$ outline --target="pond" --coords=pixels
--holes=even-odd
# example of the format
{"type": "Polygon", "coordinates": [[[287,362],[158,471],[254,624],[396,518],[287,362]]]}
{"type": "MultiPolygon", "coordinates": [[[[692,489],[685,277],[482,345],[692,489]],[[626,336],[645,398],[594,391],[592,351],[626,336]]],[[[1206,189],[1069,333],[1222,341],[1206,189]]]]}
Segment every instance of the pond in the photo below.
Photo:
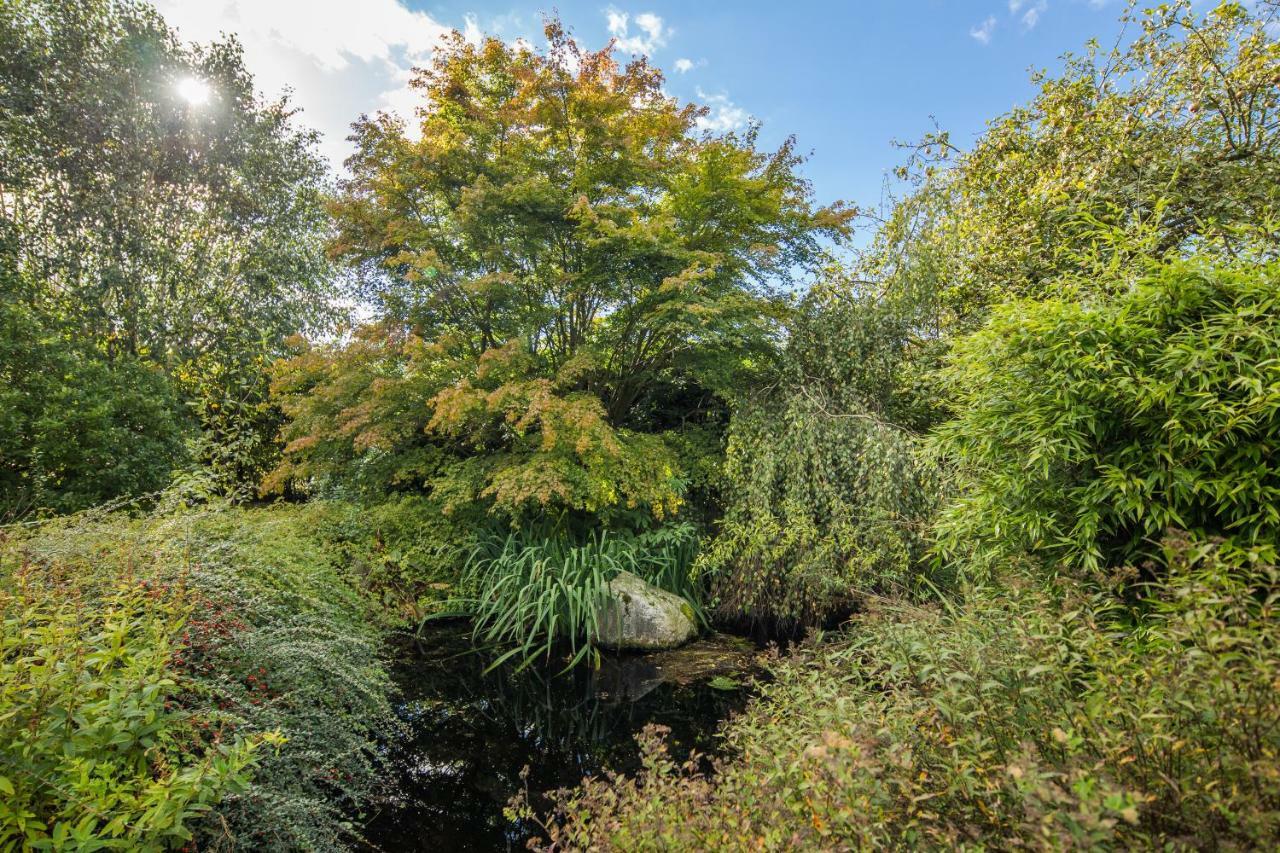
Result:
{"type": "Polygon", "coordinates": [[[485,674],[485,659],[470,652],[468,627],[455,623],[433,627],[419,642],[406,647],[393,674],[402,691],[398,710],[408,732],[403,742],[387,745],[396,783],[362,830],[369,850],[497,851],[522,849],[536,828],[507,820],[502,810],[522,786],[521,769],[529,767],[527,785],[532,794],[575,785],[586,775],[609,769],[626,772],[637,770],[640,757],[634,737],[649,722],[668,726],[672,756],[681,761],[692,751],[715,753],[719,723],[746,704],[752,671],[757,667],[758,648],[746,640],[715,634],[677,650],[644,655],[605,656],[598,671],[582,666],[567,674],[557,674],[554,667],[514,673],[510,667],[485,674]]]}

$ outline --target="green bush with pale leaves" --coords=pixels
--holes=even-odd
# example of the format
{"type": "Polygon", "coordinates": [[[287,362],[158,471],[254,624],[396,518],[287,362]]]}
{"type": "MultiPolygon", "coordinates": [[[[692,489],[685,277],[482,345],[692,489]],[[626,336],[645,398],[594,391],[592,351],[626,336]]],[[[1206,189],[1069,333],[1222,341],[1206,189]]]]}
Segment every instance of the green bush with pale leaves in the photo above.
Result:
{"type": "Polygon", "coordinates": [[[1260,549],[1274,560],[1280,543],[1280,320],[1280,265],[1213,267],[1202,261],[1158,267],[1123,296],[1103,300],[1012,303],[996,311],[984,329],[958,342],[944,375],[958,416],[937,430],[933,445],[957,473],[957,498],[942,513],[937,535],[941,553],[973,569],[1025,551],[1093,573],[1159,555],[1155,544],[1168,526],[1183,528],[1200,535],[1224,537],[1239,547],[1260,549]]]}

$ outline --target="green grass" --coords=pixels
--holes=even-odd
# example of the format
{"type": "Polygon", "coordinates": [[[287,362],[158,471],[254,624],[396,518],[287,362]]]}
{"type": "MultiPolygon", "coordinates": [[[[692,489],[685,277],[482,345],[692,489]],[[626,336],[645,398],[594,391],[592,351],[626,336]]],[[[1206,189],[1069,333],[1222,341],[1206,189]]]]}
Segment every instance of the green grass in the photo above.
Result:
{"type": "Polygon", "coordinates": [[[698,546],[695,527],[682,523],[635,535],[598,531],[579,539],[557,531],[521,531],[483,536],[466,563],[462,583],[464,594],[456,606],[473,617],[476,645],[498,651],[492,666],[516,660],[521,669],[539,660],[549,660],[558,648],[567,647],[567,669],[585,661],[597,663],[598,614],[607,597],[608,583],[624,570],[688,600],[698,621],[703,621],[697,585],[690,571],[698,546]]]}

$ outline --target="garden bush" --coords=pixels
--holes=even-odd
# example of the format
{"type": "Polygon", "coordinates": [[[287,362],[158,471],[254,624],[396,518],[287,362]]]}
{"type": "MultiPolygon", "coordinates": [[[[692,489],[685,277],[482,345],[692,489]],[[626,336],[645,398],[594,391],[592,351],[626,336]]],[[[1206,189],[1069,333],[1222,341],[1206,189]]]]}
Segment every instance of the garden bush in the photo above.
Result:
{"type": "Polygon", "coordinates": [[[186,460],[178,398],[161,371],[126,356],[110,362],[70,339],[54,322],[8,298],[0,298],[0,521],[42,510],[72,512],[118,498],[154,492],[165,487],[174,468],[186,460]]]}
{"type": "MultiPolygon", "coordinates": [[[[1072,578],[1047,582],[1015,570],[998,586],[968,588],[964,599],[926,605],[885,598],[861,613],[838,639],[810,646],[777,665],[753,706],[725,727],[725,757],[708,776],[696,758],[678,768],[665,753],[659,731],[645,734],[646,768],[637,776],[596,778],[558,796],[558,809],[545,824],[556,850],[955,848],[959,846],[1066,848],[1273,848],[1280,840],[1280,702],[1274,687],[1280,675],[1277,568],[1260,555],[1177,537],[1167,540],[1167,576],[1144,587],[1143,601],[1132,609],[1072,578]]],[[[528,802],[516,801],[512,811],[530,817],[528,802]]]]}
{"type": "Polygon", "coordinates": [[[1280,540],[1280,287],[1280,265],[1225,267],[1180,263],[1157,268],[1127,294],[1106,301],[1014,303],[997,310],[984,329],[958,342],[945,375],[958,416],[936,432],[935,447],[959,472],[958,496],[941,515],[938,550],[947,556],[979,567],[1025,549],[1091,572],[1159,555],[1156,544],[1166,527],[1177,526],[1204,536],[1222,536],[1244,548],[1263,547],[1273,560],[1280,540]]]}
{"type": "Polygon", "coordinates": [[[341,552],[349,576],[364,598],[375,606],[380,616],[400,627],[410,627],[429,614],[440,612],[449,600],[457,595],[459,580],[485,522],[483,517],[474,519],[461,514],[445,515],[438,501],[423,495],[402,493],[374,503],[329,502],[329,512],[316,514],[319,536],[341,552]]]}
{"type": "Polygon", "coordinates": [[[717,612],[723,619],[784,631],[820,624],[854,605],[862,593],[911,588],[923,557],[927,527],[935,499],[935,476],[917,454],[917,436],[897,421],[913,423],[928,417],[905,381],[911,359],[908,324],[899,310],[853,292],[837,283],[810,293],[795,316],[789,346],[772,385],[735,409],[730,425],[724,475],[725,513],[715,536],[699,560],[698,569],[709,576],[717,612]]]}
{"type": "MultiPolygon", "coordinates": [[[[132,786],[145,793],[169,778],[152,764],[168,756],[194,805],[183,812],[181,798],[162,806],[183,822],[154,827],[143,821],[129,822],[139,834],[131,844],[158,845],[189,832],[202,844],[239,849],[340,849],[355,838],[348,822],[377,789],[376,740],[396,732],[389,701],[391,687],[381,658],[377,615],[348,582],[340,552],[321,535],[333,517],[350,509],[322,504],[237,511],[218,504],[134,518],[119,514],[91,513],[53,521],[25,532],[9,534],[0,554],[0,579],[11,607],[54,625],[63,623],[41,616],[33,589],[64,599],[68,589],[76,590],[75,611],[123,621],[116,598],[146,608],[129,616],[137,626],[119,636],[128,640],[129,669],[117,664],[106,687],[80,683],[55,694],[38,687],[47,676],[40,668],[7,670],[3,690],[38,717],[65,721],[47,740],[50,751],[84,749],[86,769],[105,762],[124,746],[138,750],[125,769],[94,783],[102,796],[125,796],[132,786]],[[77,703],[95,701],[95,689],[121,705],[115,717],[90,725],[73,715],[77,703]],[[157,748],[112,741],[111,724],[125,732],[131,726],[158,725],[157,748]],[[226,780],[201,765],[202,755],[220,745],[228,749],[226,780]],[[243,751],[267,736],[278,746],[257,750],[250,769],[243,751]],[[140,686],[143,674],[155,689],[140,686]]],[[[19,643],[71,643],[63,652],[45,649],[32,654],[71,656],[77,644],[99,645],[121,655],[110,636],[88,619],[65,628],[72,637],[29,631],[19,643]]],[[[45,789],[46,810],[80,811],[72,788],[45,789]]],[[[102,839],[106,830],[77,827],[102,839]]],[[[111,804],[111,816],[133,813],[111,804]]]]}
{"type": "Polygon", "coordinates": [[[264,756],[264,739],[279,743],[274,732],[242,732],[216,709],[188,707],[183,698],[197,689],[194,680],[175,663],[182,656],[182,633],[197,599],[184,585],[156,586],[143,575],[105,579],[97,590],[66,566],[50,571],[18,561],[16,552],[6,548],[0,555],[0,836],[3,849],[164,849],[193,839],[192,825],[230,794],[246,791],[251,771],[264,756]]]}

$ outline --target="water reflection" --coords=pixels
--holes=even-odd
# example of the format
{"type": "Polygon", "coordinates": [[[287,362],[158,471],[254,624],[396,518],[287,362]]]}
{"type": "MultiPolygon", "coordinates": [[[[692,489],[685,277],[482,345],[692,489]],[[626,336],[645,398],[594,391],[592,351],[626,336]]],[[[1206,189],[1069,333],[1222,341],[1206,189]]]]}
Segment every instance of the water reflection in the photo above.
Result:
{"type": "Polygon", "coordinates": [[[597,673],[581,668],[565,675],[531,669],[516,675],[510,669],[484,674],[484,661],[470,653],[464,626],[437,626],[418,647],[407,649],[396,677],[404,693],[400,712],[411,734],[405,742],[389,746],[390,761],[399,782],[362,831],[371,850],[521,850],[534,828],[507,821],[502,809],[521,785],[520,770],[529,765],[528,786],[533,793],[575,784],[584,776],[606,768],[629,772],[639,765],[634,736],[648,722],[670,727],[672,754],[681,759],[691,750],[715,751],[717,723],[744,705],[748,695],[741,689],[725,690],[726,677],[752,668],[756,649],[732,637],[703,640],[685,649],[656,655],[606,658],[597,673]]]}

